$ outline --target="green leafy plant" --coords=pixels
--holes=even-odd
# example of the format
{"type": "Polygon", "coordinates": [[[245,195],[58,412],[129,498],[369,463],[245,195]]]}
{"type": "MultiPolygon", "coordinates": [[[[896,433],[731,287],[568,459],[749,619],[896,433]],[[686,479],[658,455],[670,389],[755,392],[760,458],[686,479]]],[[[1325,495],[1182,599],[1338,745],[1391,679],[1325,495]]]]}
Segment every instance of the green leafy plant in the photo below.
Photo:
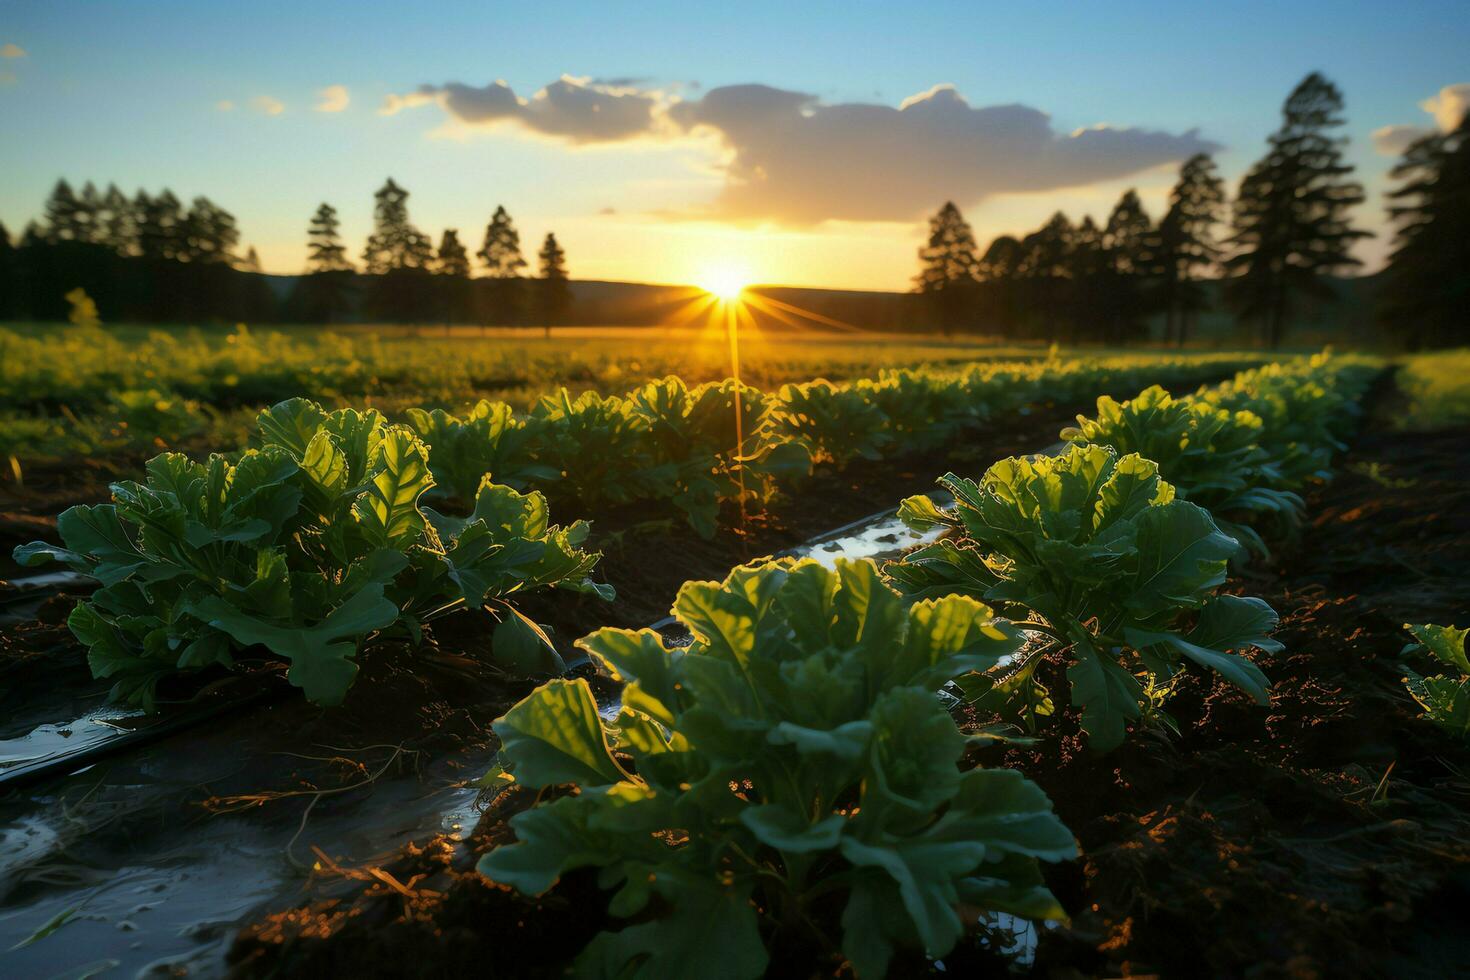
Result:
{"type": "Polygon", "coordinates": [[[1448,733],[1462,738],[1470,737],[1470,661],[1467,657],[1465,646],[1470,629],[1458,629],[1453,626],[1421,625],[1404,625],[1416,641],[1405,646],[1402,653],[1429,657],[1452,669],[1452,673],[1424,677],[1405,667],[1404,682],[1410,694],[1424,711],[1424,717],[1448,733]]]}
{"type": "Polygon", "coordinates": [[[769,424],[774,437],[802,444],[814,464],[828,463],[841,467],[856,458],[879,460],[893,437],[888,424],[890,418],[864,391],[854,387],[841,387],[820,378],[812,382],[782,385],[769,424]]]}
{"type": "Polygon", "coordinates": [[[1269,518],[1281,526],[1285,535],[1299,525],[1306,505],[1298,494],[1277,484],[1283,481],[1268,452],[1261,444],[1264,426],[1260,417],[1248,410],[1231,411],[1217,406],[1203,393],[1177,400],[1163,388],[1156,385],[1121,403],[1108,396],[1098,397],[1096,417],[1078,416],[1078,426],[1063,430],[1061,437],[1076,444],[1109,446],[1121,454],[1137,454],[1156,463],[1161,476],[1175,487],[1177,495],[1209,510],[1219,527],[1254,553],[1269,558],[1269,549],[1254,523],[1269,518]]]}
{"type": "Polygon", "coordinates": [[[1016,771],[959,768],[966,742],[934,692],[956,674],[990,668],[1019,647],[1017,633],[972,598],[952,596],[909,604],[883,583],[873,562],[839,563],[836,571],[805,561],[738,568],[723,582],[686,583],[673,608],[695,638],[687,648],[670,648],[655,632],[602,629],[579,643],[626,682],[620,714],[607,726],[585,681],[551,681],[494,723],[513,779],[532,788],[574,783],[576,791],[522,813],[510,821],[520,842],[491,851],[478,864],[483,875],[528,894],[541,895],[571,868],[599,867],[602,886],[616,889],[608,910],[630,924],[597,936],[576,961],[579,975],[758,978],[769,967],[765,944],[777,931],[790,930],[849,960],[861,977],[882,977],[897,946],[943,956],[965,931],[959,905],[1041,919],[1064,917],[1040,876],[1038,862],[1072,858],[1076,845],[1042,791],[1016,771]],[[829,939],[823,925],[840,918],[841,940],[829,939]]]}
{"type": "Polygon", "coordinates": [[[530,588],[553,586],[612,595],[587,577],[599,556],[579,549],[589,530],[581,521],[564,529],[549,524],[544,498],[483,481],[469,518],[446,517],[420,505],[431,484],[428,449],[411,430],[386,423],[376,411],[326,411],[299,398],[265,410],[258,419],[260,448],[245,451],[236,464],[217,454],[200,463],[180,454],[162,454],[147,464],[145,481],[113,484],[111,504],[71,507],[57,519],[63,548],[40,542],[15,549],[15,560],[27,566],[54,559],[96,578],[103,587],[75,609],[69,621],[96,676],[115,679],[114,696],[152,708],[159,680],[213,664],[233,666],[237,655],[257,646],[289,664],[287,678],[314,702],[339,704],[357,673],[356,657],[365,637],[393,628],[416,639],[423,624],[462,607],[488,607],[502,619],[493,636],[493,653],[515,669],[549,674],[562,665],[542,630],[510,606],[509,598],[530,588]]]}
{"type": "Polygon", "coordinates": [[[533,483],[544,485],[559,480],[560,472],[551,467],[536,462],[533,455],[536,427],[535,422],[517,418],[508,404],[481,400],[461,418],[439,409],[428,411],[412,407],[406,411],[407,423],[430,448],[430,464],[435,480],[459,500],[471,501],[487,474],[498,483],[523,491],[533,483]]]}
{"type": "Polygon", "coordinates": [[[1269,635],[1278,618],[1263,600],[1216,594],[1237,543],[1218,529],[1207,510],[1178,498],[1152,462],[1132,454],[1120,458],[1110,447],[1073,445],[1058,457],[1011,457],[992,466],[978,483],[949,474],[939,481],[956,498],[953,512],[941,512],[929,497],[912,497],[901,506],[900,515],[915,530],[946,529],[950,535],[884,568],[903,592],[919,600],[956,593],[991,602],[1052,643],[1032,645],[1002,671],[968,678],[961,685],[985,706],[1017,715],[1031,727],[1056,708],[1038,670],[1052,649],[1066,651],[1072,702],[1093,747],[1105,751],[1121,744],[1128,723],[1153,713],[1159,693],[1188,661],[1212,669],[1265,704],[1268,680],[1256,666],[1232,650],[1281,648],[1269,635]]]}

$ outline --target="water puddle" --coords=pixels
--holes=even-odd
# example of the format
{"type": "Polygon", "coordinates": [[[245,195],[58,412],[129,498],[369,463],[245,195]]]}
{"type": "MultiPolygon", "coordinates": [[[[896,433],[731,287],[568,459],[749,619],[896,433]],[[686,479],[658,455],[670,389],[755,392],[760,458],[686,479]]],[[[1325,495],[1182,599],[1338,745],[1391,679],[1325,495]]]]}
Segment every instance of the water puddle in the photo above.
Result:
{"type": "Polygon", "coordinates": [[[132,729],[135,724],[149,718],[144,712],[113,706],[106,706],[87,713],[74,721],[66,724],[41,724],[22,737],[0,740],[0,773],[22,766],[33,766],[76,754],[107,742],[132,729]]]}
{"type": "MultiPolygon", "coordinates": [[[[359,787],[319,797],[311,793],[250,804],[251,794],[345,783],[337,756],[349,756],[371,770],[384,762],[392,746],[363,746],[353,750],[299,744],[274,714],[278,704],[233,713],[0,798],[0,974],[7,976],[172,976],[222,973],[224,956],[238,927],[269,909],[299,904],[312,896],[313,847],[347,867],[382,860],[409,842],[474,826],[476,791],[464,783],[489,767],[492,753],[476,749],[450,753],[424,768],[401,764],[359,787]]],[[[27,734],[0,742],[0,774],[118,736],[140,715],[103,706],[67,724],[36,724],[27,734]]],[[[839,557],[884,560],[933,538],[908,531],[890,510],[836,530],[787,554],[832,564],[839,557]]],[[[687,645],[690,636],[674,621],[656,624],[670,645],[687,645]]],[[[600,696],[600,712],[611,721],[619,709],[616,697],[600,696]]]]}

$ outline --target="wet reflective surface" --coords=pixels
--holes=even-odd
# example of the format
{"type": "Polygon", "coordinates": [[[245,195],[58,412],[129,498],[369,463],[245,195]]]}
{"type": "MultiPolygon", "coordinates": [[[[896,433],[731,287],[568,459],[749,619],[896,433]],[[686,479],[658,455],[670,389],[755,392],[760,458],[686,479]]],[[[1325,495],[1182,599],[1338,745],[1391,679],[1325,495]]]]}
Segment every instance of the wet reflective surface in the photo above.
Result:
{"type": "MultiPolygon", "coordinates": [[[[292,734],[279,705],[268,704],[226,715],[138,749],[130,749],[72,774],[0,797],[0,974],[9,977],[218,975],[236,928],[262,911],[308,900],[321,879],[313,879],[314,848],[343,865],[372,863],[406,843],[473,827],[476,792],[468,783],[492,764],[492,750],[468,749],[443,755],[423,767],[388,745],[338,746],[304,745],[292,734]]],[[[73,721],[52,718],[12,719],[11,730],[29,732],[0,743],[0,771],[117,735],[139,713],[97,705],[103,688],[92,702],[69,702],[83,713],[73,721]]],[[[838,557],[883,559],[931,539],[909,532],[889,510],[829,533],[790,553],[830,564],[838,557]]],[[[688,641],[675,624],[659,624],[671,645],[688,641]]],[[[599,695],[603,713],[617,714],[617,699],[599,695]]]]}

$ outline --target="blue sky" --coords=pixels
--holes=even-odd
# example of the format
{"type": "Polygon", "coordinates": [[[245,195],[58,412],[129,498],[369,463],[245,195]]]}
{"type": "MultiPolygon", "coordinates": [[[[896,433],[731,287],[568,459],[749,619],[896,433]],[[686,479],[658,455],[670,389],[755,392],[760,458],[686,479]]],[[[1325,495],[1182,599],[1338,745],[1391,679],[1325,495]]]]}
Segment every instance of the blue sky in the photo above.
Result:
{"type": "MultiPolygon", "coordinates": [[[[1190,139],[1220,145],[1216,158],[1231,185],[1260,152],[1287,92],[1310,69],[1327,73],[1346,95],[1351,158],[1371,192],[1381,191],[1390,158],[1375,151],[1371,134],[1384,126],[1433,124],[1419,104],[1447,86],[1470,82],[1470,22],[1463,3],[1010,4],[948,3],[537,4],[135,3],[10,2],[0,3],[0,48],[24,55],[0,58],[0,219],[14,232],[33,216],[56,177],[207,195],[232,210],[271,271],[296,272],[304,258],[304,226],[319,200],[336,204],[354,250],[368,227],[372,192],[390,173],[410,190],[413,219],[432,234],[452,225],[476,245],[494,205],[506,204],[528,241],[557,230],[576,275],[685,282],[711,262],[733,262],[761,281],[898,288],[912,275],[925,195],[954,195],[982,238],[1034,228],[1056,207],[1103,216],[1121,189],[1137,185],[1156,214],[1190,139]],[[893,131],[939,141],[933,152],[869,160],[882,127],[918,114],[882,114],[873,125],[820,110],[851,102],[893,108],[939,85],[951,85],[971,109],[1018,104],[1046,114],[1060,149],[1075,129],[1101,125],[1156,134],[1117,159],[1095,155],[1030,180],[1023,156],[1002,156],[984,169],[951,158],[965,146],[1001,144],[1010,136],[979,119],[951,146],[946,126],[970,126],[971,113],[934,104],[934,125],[893,131]],[[661,129],[590,141],[524,118],[468,119],[438,91],[423,105],[383,116],[384,99],[451,82],[477,89],[501,78],[523,103],[565,74],[604,93],[608,79],[657,106],[661,129]],[[711,90],[754,83],[808,99],[785,120],[818,118],[806,135],[772,131],[747,98],[734,120],[671,128],[671,105],[706,106],[711,90]],[[743,165],[772,174],[771,192],[730,190],[743,165]],[[313,111],[327,86],[345,86],[349,101],[341,112],[313,111]],[[825,188],[809,171],[841,172],[851,186],[825,188]]],[[[1383,226],[1376,197],[1360,216],[1368,228],[1383,226]]],[[[1384,250],[1381,239],[1363,248],[1372,263],[1384,250]]]]}

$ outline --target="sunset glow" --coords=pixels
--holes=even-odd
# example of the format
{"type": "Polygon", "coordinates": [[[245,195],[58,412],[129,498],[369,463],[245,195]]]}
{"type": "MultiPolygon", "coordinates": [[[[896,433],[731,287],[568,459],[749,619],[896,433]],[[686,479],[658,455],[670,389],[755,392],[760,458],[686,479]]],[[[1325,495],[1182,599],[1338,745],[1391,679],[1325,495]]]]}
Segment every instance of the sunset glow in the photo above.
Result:
{"type": "Polygon", "coordinates": [[[749,284],[748,272],[743,268],[733,264],[718,264],[702,273],[697,284],[708,293],[722,300],[729,302],[739,299],[749,284]]]}

